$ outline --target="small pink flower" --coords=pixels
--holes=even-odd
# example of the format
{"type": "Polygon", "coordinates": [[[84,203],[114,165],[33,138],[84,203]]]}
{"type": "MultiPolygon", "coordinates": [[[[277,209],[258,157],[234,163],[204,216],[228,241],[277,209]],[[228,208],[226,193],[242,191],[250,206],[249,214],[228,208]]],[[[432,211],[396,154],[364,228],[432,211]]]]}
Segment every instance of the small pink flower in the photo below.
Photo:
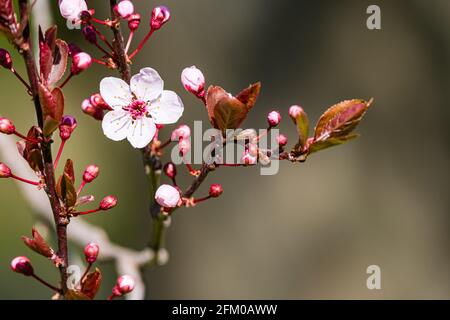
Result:
{"type": "Polygon", "coordinates": [[[1,66],[7,69],[12,69],[13,63],[9,52],[6,50],[2,48],[0,48],[0,66],[1,66]]]}
{"type": "Polygon", "coordinates": [[[121,295],[129,293],[134,290],[135,284],[135,283],[132,277],[128,275],[121,275],[117,280],[115,288],[117,292],[114,293],[120,293],[120,295],[121,295]]]}
{"type": "Polygon", "coordinates": [[[192,93],[196,95],[200,95],[204,93],[205,82],[205,78],[203,74],[199,69],[194,66],[193,66],[186,68],[182,71],[181,78],[182,83],[184,87],[187,91],[192,93]]]}
{"type": "Polygon", "coordinates": [[[136,75],[132,77],[130,85],[118,78],[110,77],[104,78],[100,83],[100,91],[101,95],[105,101],[113,110],[107,113],[104,117],[102,124],[104,134],[110,139],[115,141],[119,141],[127,138],[134,148],[142,148],[148,145],[152,140],[156,132],[156,124],[169,124],[177,122],[183,113],[184,107],[182,101],[174,91],[163,90],[164,83],[157,71],[151,68],[144,68],[136,75]]]}
{"type": "Polygon", "coordinates": [[[75,54],[74,54],[72,58],[72,66],[71,70],[73,74],[78,74],[87,69],[90,67],[92,63],[92,59],[90,55],[84,52],[80,52],[75,54]]]}
{"type": "Polygon", "coordinates": [[[23,256],[18,256],[11,261],[11,269],[15,272],[20,273],[26,276],[30,276],[33,275],[34,271],[30,261],[27,257],[23,256]]]}
{"type": "Polygon", "coordinates": [[[128,26],[131,31],[135,31],[139,27],[141,20],[141,15],[137,13],[133,14],[128,17],[128,26]]]}
{"type": "Polygon", "coordinates": [[[158,6],[153,9],[152,12],[151,18],[150,25],[153,30],[157,30],[161,28],[167,21],[169,21],[171,16],[168,8],[164,6],[158,6]]]}
{"type": "Polygon", "coordinates": [[[134,6],[132,2],[128,0],[123,0],[119,2],[117,6],[117,11],[121,18],[125,19],[127,18],[134,13],[134,6]]]}
{"type": "Polygon", "coordinates": [[[5,164],[1,162],[0,163],[0,178],[10,178],[12,175],[11,169],[5,164]]]}
{"type": "Polygon", "coordinates": [[[289,115],[295,122],[300,115],[300,114],[304,112],[302,107],[301,107],[297,105],[294,105],[289,108],[289,115]]]}
{"type": "Polygon", "coordinates": [[[288,138],[285,135],[281,134],[277,136],[277,140],[278,144],[280,147],[284,147],[287,143],[288,142],[288,138]]]}
{"type": "Polygon", "coordinates": [[[115,196],[109,195],[102,199],[101,203],[100,201],[100,205],[99,209],[105,211],[109,210],[113,208],[117,205],[117,199],[115,196]]]}
{"type": "Polygon", "coordinates": [[[177,170],[175,164],[171,162],[169,162],[165,164],[163,169],[165,174],[169,177],[169,178],[174,179],[177,174],[177,170]]]}
{"type": "Polygon", "coordinates": [[[94,263],[97,259],[99,252],[100,248],[99,247],[96,243],[89,243],[89,244],[85,246],[84,251],[85,257],[87,262],[90,264],[94,263]]]}
{"type": "Polygon", "coordinates": [[[171,136],[171,140],[173,141],[177,141],[181,139],[187,139],[190,137],[191,133],[189,126],[185,125],[181,125],[175,129],[172,133],[171,136]]]}
{"type": "Polygon", "coordinates": [[[223,193],[223,189],[221,185],[219,184],[212,184],[210,187],[209,192],[209,196],[212,197],[218,197],[223,193]]]}
{"type": "Polygon", "coordinates": [[[281,116],[279,112],[275,111],[273,111],[269,113],[267,117],[267,120],[270,127],[274,127],[278,125],[279,124],[281,120],[281,116]]]}
{"type": "Polygon", "coordinates": [[[157,190],[155,194],[155,199],[157,203],[163,207],[172,208],[176,207],[177,206],[179,201],[180,201],[180,194],[179,190],[172,186],[171,185],[163,184],[157,190]]]}
{"type": "Polygon", "coordinates": [[[6,118],[0,117],[0,133],[7,134],[7,135],[14,134],[16,130],[15,126],[14,125],[11,120],[6,118]]]}
{"type": "Polygon", "coordinates": [[[88,9],[87,3],[83,0],[59,0],[59,6],[60,12],[63,17],[68,20],[73,20],[71,21],[77,20],[80,18],[80,14],[88,9]]]}

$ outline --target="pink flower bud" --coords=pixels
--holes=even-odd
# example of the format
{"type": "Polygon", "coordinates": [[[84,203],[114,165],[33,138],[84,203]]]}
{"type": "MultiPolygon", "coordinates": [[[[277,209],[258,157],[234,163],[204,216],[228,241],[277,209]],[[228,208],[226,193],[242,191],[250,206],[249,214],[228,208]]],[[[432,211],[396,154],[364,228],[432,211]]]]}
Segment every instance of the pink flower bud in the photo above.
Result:
{"type": "Polygon", "coordinates": [[[65,140],[69,139],[72,133],[75,129],[77,127],[77,123],[76,119],[72,116],[68,115],[62,117],[62,119],[59,126],[60,136],[61,140],[65,140]]]}
{"type": "Polygon", "coordinates": [[[34,274],[34,271],[30,261],[27,257],[23,256],[19,256],[15,258],[14,258],[11,263],[11,269],[15,272],[22,274],[26,276],[30,276],[34,274]]]}
{"type": "Polygon", "coordinates": [[[241,161],[241,163],[245,165],[252,165],[256,164],[257,160],[257,157],[255,156],[253,156],[247,152],[242,156],[241,161]]]}
{"type": "Polygon", "coordinates": [[[289,115],[294,121],[295,122],[298,117],[304,112],[302,107],[295,105],[294,105],[289,108],[289,115]]]}
{"type": "Polygon", "coordinates": [[[267,120],[270,127],[274,127],[278,125],[279,124],[281,120],[281,116],[279,112],[275,111],[273,111],[269,113],[267,117],[267,120]]]}
{"type": "Polygon", "coordinates": [[[139,27],[141,20],[141,15],[137,13],[133,14],[128,17],[128,26],[131,31],[135,31],[139,27]]]}
{"type": "Polygon", "coordinates": [[[114,208],[117,204],[118,199],[114,196],[110,195],[102,199],[102,200],[100,203],[100,209],[105,211],[114,208]]]}
{"type": "Polygon", "coordinates": [[[85,257],[87,262],[90,264],[94,263],[97,259],[99,252],[100,249],[98,245],[94,243],[89,243],[89,244],[85,246],[84,251],[85,257]]]}
{"type": "Polygon", "coordinates": [[[135,283],[132,277],[128,275],[123,275],[118,278],[115,286],[113,289],[113,294],[116,296],[120,296],[129,293],[134,290],[135,284],[135,283]]]}
{"type": "Polygon", "coordinates": [[[82,32],[84,36],[87,41],[93,44],[96,44],[97,42],[97,35],[94,27],[90,25],[86,26],[82,29],[82,32]]]}
{"type": "Polygon", "coordinates": [[[12,175],[12,173],[9,167],[5,164],[1,162],[0,163],[0,178],[10,178],[12,175]]]}
{"type": "Polygon", "coordinates": [[[112,109],[105,101],[100,94],[101,93],[96,93],[90,96],[89,100],[93,107],[98,107],[105,110],[112,110],[112,109]]]}
{"type": "Polygon", "coordinates": [[[188,153],[191,147],[191,145],[190,140],[186,139],[183,139],[179,141],[178,146],[180,154],[184,156],[185,155],[188,153]]]}
{"type": "Polygon", "coordinates": [[[281,134],[277,136],[277,140],[278,144],[280,147],[284,147],[287,143],[288,142],[288,138],[285,135],[281,134]]]}
{"type": "Polygon", "coordinates": [[[75,54],[74,54],[72,58],[72,66],[71,70],[73,74],[78,74],[87,69],[90,67],[92,63],[92,59],[90,55],[84,52],[80,52],[75,54]]]}
{"type": "Polygon", "coordinates": [[[0,48],[0,65],[5,68],[11,70],[13,65],[11,57],[9,52],[6,50],[2,48],[0,48]]]}
{"type": "Polygon", "coordinates": [[[98,177],[99,173],[99,167],[95,165],[88,165],[85,170],[83,174],[83,181],[87,183],[90,183],[98,177]]]}
{"type": "Polygon", "coordinates": [[[84,99],[81,106],[83,112],[88,115],[92,117],[97,120],[102,120],[104,115],[104,110],[98,107],[95,107],[91,104],[89,99],[84,99]]]}
{"type": "Polygon", "coordinates": [[[203,74],[199,69],[194,66],[193,66],[186,68],[182,71],[181,78],[182,83],[184,87],[188,92],[192,93],[197,96],[204,95],[205,85],[205,78],[203,74]]]}
{"type": "Polygon", "coordinates": [[[83,0],[59,0],[59,7],[61,15],[65,18],[69,20],[76,20],[80,18],[81,11],[82,12],[86,10],[87,10],[87,5],[85,1],[83,0]]]}
{"type": "Polygon", "coordinates": [[[171,162],[169,162],[165,164],[163,169],[166,176],[172,179],[177,175],[177,170],[175,164],[171,162]]]}
{"type": "Polygon", "coordinates": [[[134,13],[134,6],[132,2],[128,0],[123,0],[118,3],[116,8],[117,12],[121,18],[125,19],[127,18],[134,13]]]}
{"type": "Polygon", "coordinates": [[[153,30],[157,30],[161,28],[166,22],[170,20],[170,12],[168,8],[164,6],[158,6],[153,9],[151,17],[150,25],[153,30]]]}
{"type": "Polygon", "coordinates": [[[223,193],[223,189],[221,185],[219,184],[212,184],[210,187],[209,192],[209,196],[212,197],[218,197],[223,193]]]}
{"type": "Polygon", "coordinates": [[[173,131],[171,135],[171,140],[173,141],[177,141],[181,139],[187,139],[190,137],[191,133],[189,126],[185,125],[181,125],[173,131]]]}
{"type": "Polygon", "coordinates": [[[155,199],[157,203],[163,207],[172,208],[177,206],[179,201],[180,201],[180,194],[179,190],[172,186],[167,184],[162,184],[157,190],[155,194],[155,199]]]}
{"type": "Polygon", "coordinates": [[[14,133],[16,129],[11,120],[8,120],[10,119],[0,117],[0,133],[6,134],[9,135],[14,133]]]}

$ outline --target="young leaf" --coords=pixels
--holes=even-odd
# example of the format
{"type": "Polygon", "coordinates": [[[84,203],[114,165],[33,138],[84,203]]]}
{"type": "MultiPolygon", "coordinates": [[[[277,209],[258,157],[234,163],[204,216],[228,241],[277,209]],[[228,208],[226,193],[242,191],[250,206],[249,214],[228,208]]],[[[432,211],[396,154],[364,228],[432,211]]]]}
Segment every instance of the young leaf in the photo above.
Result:
{"type": "Polygon", "coordinates": [[[206,105],[210,121],[214,128],[221,130],[224,135],[227,128],[228,129],[235,129],[239,127],[246,118],[249,111],[253,107],[260,90],[260,84],[258,83],[251,86],[240,93],[237,97],[233,97],[222,88],[218,86],[210,86],[207,92],[206,105]]]}
{"type": "Polygon", "coordinates": [[[324,141],[330,138],[339,138],[344,137],[351,133],[357,126],[372,103],[373,99],[368,102],[358,99],[354,99],[352,100],[347,100],[339,103],[329,108],[321,117],[315,129],[314,141],[324,141]]]}
{"type": "Polygon", "coordinates": [[[22,240],[24,241],[25,245],[29,247],[32,250],[44,256],[45,257],[50,258],[54,255],[54,250],[49,246],[43,238],[34,227],[32,230],[32,235],[33,239],[27,238],[29,237],[22,236],[22,240]]]}
{"type": "Polygon", "coordinates": [[[72,184],[76,183],[75,182],[75,177],[73,165],[73,161],[70,159],[69,158],[66,162],[64,169],[64,173],[68,176],[72,184]]]}
{"type": "Polygon", "coordinates": [[[309,121],[308,117],[306,113],[302,108],[297,117],[297,118],[293,120],[296,125],[299,138],[297,145],[293,148],[296,150],[299,150],[303,148],[307,143],[309,131],[309,121]]]}
{"type": "Polygon", "coordinates": [[[81,293],[91,299],[94,299],[100,287],[102,279],[102,274],[101,272],[97,267],[94,272],[89,273],[84,280],[81,285],[81,293]]]}
{"type": "Polygon", "coordinates": [[[65,300],[92,300],[91,298],[79,291],[71,289],[68,289],[64,296],[65,300]]]}
{"type": "Polygon", "coordinates": [[[44,117],[50,117],[55,120],[59,122],[62,118],[64,111],[64,96],[60,88],[56,88],[51,91],[47,87],[40,83],[39,90],[39,96],[41,104],[43,109],[43,113],[44,117]]]}
{"type": "Polygon", "coordinates": [[[63,76],[66,70],[68,59],[68,55],[69,49],[67,44],[64,40],[57,39],[55,45],[56,43],[55,49],[53,53],[53,61],[51,71],[48,78],[47,82],[49,86],[54,86],[63,76]]]}
{"type": "Polygon", "coordinates": [[[75,188],[73,183],[72,182],[70,177],[65,173],[63,173],[63,174],[58,180],[57,184],[56,189],[58,196],[64,203],[67,208],[71,208],[75,205],[77,200],[77,196],[75,188]]]}
{"type": "Polygon", "coordinates": [[[331,138],[321,141],[316,141],[312,143],[309,147],[308,152],[309,154],[329,148],[335,146],[342,144],[358,137],[360,136],[357,134],[352,134],[342,137],[331,138]]]}

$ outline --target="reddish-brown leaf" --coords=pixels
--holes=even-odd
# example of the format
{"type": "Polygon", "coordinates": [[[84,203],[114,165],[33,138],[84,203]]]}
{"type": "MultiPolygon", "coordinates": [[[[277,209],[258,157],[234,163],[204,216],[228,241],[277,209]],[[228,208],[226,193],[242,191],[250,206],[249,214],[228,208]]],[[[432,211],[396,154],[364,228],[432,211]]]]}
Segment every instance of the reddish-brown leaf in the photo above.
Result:
{"type": "Polygon", "coordinates": [[[321,141],[315,141],[309,146],[308,150],[308,154],[310,154],[316,152],[335,146],[340,145],[356,138],[360,136],[357,134],[351,134],[343,137],[337,137],[331,138],[321,141]]]}
{"type": "Polygon", "coordinates": [[[53,60],[52,64],[51,71],[47,80],[48,86],[54,86],[63,76],[66,70],[68,59],[68,55],[69,49],[67,44],[64,40],[57,39],[55,42],[55,48],[53,54],[53,60]]]}
{"type": "Polygon", "coordinates": [[[73,185],[75,182],[75,177],[73,165],[73,161],[71,159],[67,159],[64,169],[64,172],[69,178],[73,185]]]}
{"type": "Polygon", "coordinates": [[[324,141],[330,138],[337,138],[344,137],[351,133],[357,126],[372,103],[373,99],[368,102],[358,99],[354,99],[352,100],[347,100],[339,103],[329,108],[321,117],[315,129],[314,141],[324,141]]]}
{"type": "Polygon", "coordinates": [[[63,174],[58,180],[57,184],[56,189],[58,196],[64,203],[66,207],[66,208],[70,208],[74,207],[77,201],[77,196],[75,188],[70,177],[65,173],[63,173],[63,174]]]}
{"type": "Polygon", "coordinates": [[[43,238],[34,227],[32,230],[32,235],[33,239],[23,236],[22,239],[27,246],[32,250],[44,256],[45,257],[50,258],[54,255],[54,250],[49,246],[43,238]]]}
{"type": "Polygon", "coordinates": [[[90,298],[90,299],[94,299],[100,287],[102,279],[102,275],[101,271],[97,268],[96,267],[95,271],[88,274],[83,281],[81,285],[81,293],[90,298]]]}
{"type": "Polygon", "coordinates": [[[92,300],[91,298],[79,291],[71,289],[68,289],[64,296],[65,300],[92,300]]]}
{"type": "Polygon", "coordinates": [[[256,83],[251,85],[247,88],[240,92],[236,97],[237,99],[246,105],[248,110],[250,110],[255,104],[260,92],[261,88],[261,84],[262,83],[258,82],[256,83]]]}

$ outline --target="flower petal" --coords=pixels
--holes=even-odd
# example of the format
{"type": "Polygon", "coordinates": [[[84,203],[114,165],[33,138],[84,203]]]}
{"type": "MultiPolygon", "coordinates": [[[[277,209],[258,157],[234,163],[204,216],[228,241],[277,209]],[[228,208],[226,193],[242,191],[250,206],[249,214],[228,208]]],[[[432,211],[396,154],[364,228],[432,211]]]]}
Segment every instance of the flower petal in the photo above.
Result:
{"type": "Polygon", "coordinates": [[[105,136],[112,140],[117,141],[122,140],[126,138],[128,133],[128,129],[132,122],[132,119],[126,111],[120,110],[114,110],[107,113],[105,115],[102,122],[102,126],[105,136]]]}
{"type": "Polygon", "coordinates": [[[128,140],[134,148],[143,148],[149,144],[152,140],[154,136],[156,131],[156,127],[152,119],[145,117],[138,119],[129,127],[128,132],[127,138],[128,140]]]}
{"type": "Polygon", "coordinates": [[[147,102],[152,101],[158,98],[161,94],[163,90],[164,83],[157,71],[151,68],[142,68],[138,74],[134,75],[131,79],[131,90],[136,96],[140,100],[147,102]]]}
{"type": "Polygon", "coordinates": [[[128,105],[132,102],[132,97],[130,89],[127,83],[119,78],[111,77],[107,77],[102,79],[100,83],[100,93],[105,102],[114,109],[123,107],[128,105]]]}
{"type": "Polygon", "coordinates": [[[160,98],[149,106],[149,112],[154,120],[156,124],[169,124],[177,122],[180,117],[182,116],[184,108],[182,101],[176,93],[172,91],[164,90],[160,98]]]}

